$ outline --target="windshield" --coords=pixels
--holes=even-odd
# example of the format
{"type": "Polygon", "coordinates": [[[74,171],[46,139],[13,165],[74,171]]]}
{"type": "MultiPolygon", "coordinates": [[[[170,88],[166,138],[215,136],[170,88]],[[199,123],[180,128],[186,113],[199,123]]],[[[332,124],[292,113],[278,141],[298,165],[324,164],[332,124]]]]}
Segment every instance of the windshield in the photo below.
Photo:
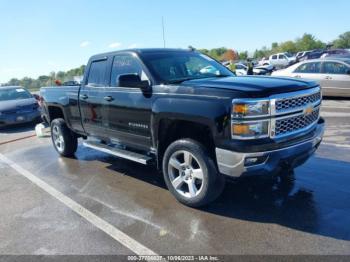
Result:
{"type": "Polygon", "coordinates": [[[287,52],[284,54],[288,57],[293,57],[293,55],[287,52]]]}
{"type": "Polygon", "coordinates": [[[157,82],[162,83],[176,83],[188,80],[214,77],[235,76],[232,72],[222,65],[209,57],[197,52],[181,51],[176,52],[156,52],[144,53],[140,56],[157,82]]]}
{"type": "Polygon", "coordinates": [[[25,99],[32,98],[32,95],[26,90],[22,88],[15,88],[11,89],[0,89],[0,101],[17,100],[21,99],[25,99]]]}

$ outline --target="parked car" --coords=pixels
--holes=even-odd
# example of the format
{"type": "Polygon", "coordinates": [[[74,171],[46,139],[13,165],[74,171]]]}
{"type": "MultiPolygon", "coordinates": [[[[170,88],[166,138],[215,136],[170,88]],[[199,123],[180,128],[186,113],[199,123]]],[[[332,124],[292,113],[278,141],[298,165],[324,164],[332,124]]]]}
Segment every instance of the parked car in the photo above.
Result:
{"type": "Polygon", "coordinates": [[[296,62],[299,62],[305,60],[307,56],[310,52],[313,52],[311,51],[301,51],[303,52],[298,52],[295,57],[296,57],[296,62]]]}
{"type": "Polygon", "coordinates": [[[6,86],[4,87],[0,87],[0,127],[16,124],[29,122],[40,121],[40,112],[38,103],[34,96],[30,92],[24,88],[19,86],[6,86]]]}
{"type": "Polygon", "coordinates": [[[319,82],[322,88],[323,95],[328,96],[333,96],[350,97],[350,58],[323,58],[325,59],[307,60],[303,61],[288,68],[281,70],[276,71],[272,73],[272,76],[283,76],[308,79],[315,80],[319,82]]]}
{"type": "Polygon", "coordinates": [[[296,58],[288,53],[279,53],[270,56],[268,61],[265,61],[263,65],[271,65],[275,67],[276,68],[284,68],[291,65],[296,62],[296,58]]]}
{"type": "MultiPolygon", "coordinates": [[[[264,66],[256,64],[253,69],[254,76],[255,75],[264,75],[271,74],[271,73],[274,69],[275,68],[271,65],[264,65],[264,66]]],[[[248,66],[243,63],[235,63],[236,67],[236,75],[239,76],[247,75],[248,66]]],[[[230,62],[223,62],[222,64],[228,68],[229,68],[230,62]]]]}
{"type": "MultiPolygon", "coordinates": [[[[267,65],[263,66],[258,66],[253,68],[253,71],[254,75],[265,75],[271,73],[273,69],[273,66],[271,65],[267,65]]],[[[248,68],[245,64],[241,63],[236,63],[236,72],[237,76],[247,75],[247,72],[248,68]]]]}
{"type": "Polygon", "coordinates": [[[79,137],[85,139],[84,146],[146,165],[154,164],[162,171],[166,185],[172,194],[181,202],[190,206],[196,207],[208,204],[221,194],[225,181],[225,176],[236,178],[251,175],[270,175],[277,172],[282,168],[293,168],[305,162],[321,143],[324,129],[324,121],[320,116],[321,93],[319,85],[312,81],[255,76],[237,77],[225,67],[211,58],[193,50],[163,49],[142,49],[122,51],[101,54],[90,57],[81,86],[51,87],[40,88],[44,101],[44,110],[51,125],[51,136],[54,147],[61,156],[71,156],[76,152],[79,137]],[[215,68],[215,74],[200,70],[207,67],[215,68]]]}
{"type": "Polygon", "coordinates": [[[350,52],[348,50],[344,49],[332,49],[325,51],[321,56],[321,58],[337,56],[341,55],[345,55],[350,56],[350,52]]]}

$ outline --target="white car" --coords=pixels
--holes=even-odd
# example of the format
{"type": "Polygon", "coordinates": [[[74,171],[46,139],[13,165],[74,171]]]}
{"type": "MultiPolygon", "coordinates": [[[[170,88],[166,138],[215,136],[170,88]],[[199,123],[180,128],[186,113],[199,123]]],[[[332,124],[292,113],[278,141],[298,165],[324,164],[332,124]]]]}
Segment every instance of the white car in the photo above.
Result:
{"type": "MultiPolygon", "coordinates": [[[[267,65],[269,66],[260,66],[256,68],[254,66],[253,71],[254,75],[263,75],[267,74],[271,72],[273,68],[271,65],[267,65]]],[[[236,67],[236,71],[235,72],[237,76],[240,76],[247,75],[247,73],[248,67],[242,63],[235,63],[236,67]]],[[[225,65],[228,69],[229,67],[229,62],[224,62],[223,65],[225,65]]]]}
{"type": "Polygon", "coordinates": [[[263,65],[267,65],[269,64],[277,68],[284,68],[295,63],[296,59],[295,57],[287,53],[280,53],[272,55],[271,55],[268,60],[269,61],[265,61],[263,65]]]}
{"type": "Polygon", "coordinates": [[[329,58],[309,60],[306,60],[293,65],[285,69],[279,70],[272,73],[272,76],[278,76],[300,78],[310,79],[319,82],[322,88],[322,91],[325,96],[329,96],[350,97],[350,58],[335,58],[329,57],[329,58]]]}

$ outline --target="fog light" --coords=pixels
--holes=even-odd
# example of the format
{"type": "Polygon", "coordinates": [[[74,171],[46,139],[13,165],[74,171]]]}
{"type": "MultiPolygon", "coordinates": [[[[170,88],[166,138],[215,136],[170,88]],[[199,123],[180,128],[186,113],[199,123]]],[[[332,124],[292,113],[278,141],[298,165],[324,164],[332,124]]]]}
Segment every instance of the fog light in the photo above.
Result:
{"type": "Polygon", "coordinates": [[[265,162],[268,156],[260,156],[258,157],[247,157],[245,160],[244,165],[247,166],[251,166],[261,164],[265,162]]]}

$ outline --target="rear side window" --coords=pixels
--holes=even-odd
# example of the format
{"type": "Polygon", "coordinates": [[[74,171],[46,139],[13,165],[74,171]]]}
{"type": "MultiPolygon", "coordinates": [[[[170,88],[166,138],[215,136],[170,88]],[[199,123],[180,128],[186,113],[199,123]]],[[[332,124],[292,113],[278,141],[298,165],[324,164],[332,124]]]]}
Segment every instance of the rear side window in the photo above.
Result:
{"type": "Polygon", "coordinates": [[[111,86],[114,87],[118,87],[119,85],[119,76],[127,74],[136,74],[140,76],[141,80],[149,80],[144,72],[140,63],[136,58],[131,55],[127,54],[122,54],[124,55],[117,55],[114,57],[111,75],[111,86]]]}
{"type": "Polygon", "coordinates": [[[277,59],[277,55],[273,55],[272,58],[273,59],[277,59]]]}
{"type": "Polygon", "coordinates": [[[294,72],[295,73],[320,73],[321,63],[319,62],[313,62],[309,63],[305,63],[299,66],[294,72]]]}
{"type": "Polygon", "coordinates": [[[106,74],[107,60],[101,60],[99,61],[95,61],[91,63],[89,73],[87,84],[87,85],[97,87],[106,85],[105,76],[106,74]]]}
{"type": "Polygon", "coordinates": [[[323,69],[324,73],[329,74],[346,74],[348,71],[349,69],[350,68],[345,65],[340,63],[334,62],[324,62],[323,69]]]}

